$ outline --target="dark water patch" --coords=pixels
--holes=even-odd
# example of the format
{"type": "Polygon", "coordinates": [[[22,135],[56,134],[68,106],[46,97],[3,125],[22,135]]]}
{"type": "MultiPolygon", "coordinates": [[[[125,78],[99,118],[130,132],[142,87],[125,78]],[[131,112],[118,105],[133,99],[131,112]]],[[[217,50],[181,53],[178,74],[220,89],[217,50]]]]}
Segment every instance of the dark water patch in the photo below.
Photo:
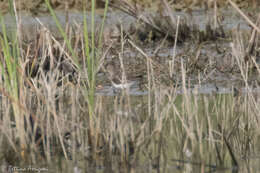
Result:
{"type": "MultiPolygon", "coordinates": [[[[26,38],[33,39],[38,29],[41,28],[41,24],[48,28],[53,35],[60,36],[60,34],[53,19],[51,15],[42,15],[37,17],[33,17],[27,13],[21,12],[19,15],[19,19],[21,27],[23,33],[26,38]]],[[[207,15],[203,10],[199,11],[194,11],[189,15],[183,12],[174,12],[173,16],[177,18],[178,16],[182,19],[184,19],[189,23],[193,23],[197,25],[201,31],[205,30],[209,20],[214,17],[214,13],[210,11],[207,15]]],[[[238,16],[234,10],[226,10],[224,9],[219,12],[224,17],[222,23],[224,30],[231,30],[239,26],[240,29],[245,30],[249,30],[250,28],[246,22],[239,16],[238,16]]],[[[106,22],[109,26],[105,27],[112,27],[118,24],[122,24],[122,26],[127,32],[130,28],[131,24],[135,22],[134,18],[126,14],[121,12],[115,11],[116,12],[111,12],[107,14],[107,18],[106,22]]],[[[68,22],[69,25],[74,26],[77,24],[81,25],[84,18],[82,12],[70,12],[68,20],[67,22],[67,14],[61,11],[56,11],[57,17],[63,27],[65,27],[65,24],[68,22]]],[[[4,16],[6,26],[8,30],[16,28],[16,22],[13,20],[15,19],[8,14],[4,16]]],[[[96,24],[100,24],[102,19],[102,15],[96,13],[95,18],[96,24]]],[[[88,26],[90,26],[91,22],[91,17],[88,11],[86,17],[88,26]]],[[[154,12],[147,12],[142,15],[147,16],[155,14],[154,12]]],[[[90,29],[92,27],[87,27],[90,29]]]]}

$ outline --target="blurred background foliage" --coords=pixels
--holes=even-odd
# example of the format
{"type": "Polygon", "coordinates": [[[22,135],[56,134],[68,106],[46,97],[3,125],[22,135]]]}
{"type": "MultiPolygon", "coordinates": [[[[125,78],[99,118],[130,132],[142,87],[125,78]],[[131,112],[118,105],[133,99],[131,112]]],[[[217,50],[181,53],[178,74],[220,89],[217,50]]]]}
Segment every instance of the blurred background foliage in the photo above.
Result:
{"type": "MultiPolygon", "coordinates": [[[[214,2],[216,1],[218,7],[222,7],[228,5],[227,0],[173,0],[168,0],[169,4],[171,5],[173,9],[178,10],[185,10],[205,8],[211,8],[214,6],[214,2]]],[[[84,5],[88,11],[91,7],[91,0],[50,0],[51,7],[57,10],[63,10],[67,9],[72,10],[83,10],[84,5]]],[[[20,0],[15,2],[18,10],[22,10],[36,15],[40,13],[44,13],[48,12],[46,5],[43,0],[20,0]]],[[[157,7],[161,0],[111,0],[110,2],[116,3],[122,1],[126,1],[139,6],[143,8],[152,8],[157,7]]],[[[232,0],[241,8],[257,8],[260,4],[260,0],[232,0]]],[[[0,0],[0,9],[2,14],[6,14],[9,10],[8,5],[9,0],[0,0]]],[[[96,0],[96,8],[104,8],[104,4],[103,0],[96,0]]]]}

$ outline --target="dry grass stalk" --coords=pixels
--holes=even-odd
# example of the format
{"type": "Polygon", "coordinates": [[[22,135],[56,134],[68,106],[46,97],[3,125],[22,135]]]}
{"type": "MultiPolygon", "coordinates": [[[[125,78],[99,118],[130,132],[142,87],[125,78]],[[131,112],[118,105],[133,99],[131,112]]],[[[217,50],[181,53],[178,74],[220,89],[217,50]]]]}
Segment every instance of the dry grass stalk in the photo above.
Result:
{"type": "Polygon", "coordinates": [[[238,10],[238,12],[249,24],[251,26],[260,34],[260,30],[259,27],[250,20],[238,7],[235,3],[230,0],[227,1],[233,6],[233,9],[234,7],[237,12],[238,10]]]}

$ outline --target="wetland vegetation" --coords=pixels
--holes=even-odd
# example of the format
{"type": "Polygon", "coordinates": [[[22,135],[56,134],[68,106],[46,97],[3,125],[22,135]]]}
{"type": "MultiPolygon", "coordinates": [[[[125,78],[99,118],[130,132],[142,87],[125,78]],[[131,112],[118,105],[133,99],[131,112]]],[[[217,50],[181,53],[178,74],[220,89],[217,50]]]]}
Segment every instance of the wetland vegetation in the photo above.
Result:
{"type": "Polygon", "coordinates": [[[0,67],[1,71],[0,82],[0,164],[2,172],[86,172],[255,172],[259,171],[260,149],[260,104],[259,100],[260,64],[260,10],[258,1],[251,0],[245,1],[205,1],[201,0],[169,1],[129,1],[125,0],[111,1],[52,0],[38,1],[22,0],[18,2],[2,0],[0,4],[0,9],[9,9],[0,14],[0,67]],[[26,35],[26,25],[21,14],[28,15],[28,11],[38,23],[37,27],[32,27],[28,21],[29,31],[26,35]],[[117,80],[123,84],[133,82],[129,86],[120,88],[113,82],[117,80]],[[57,34],[43,22],[53,21],[57,34]],[[14,25],[7,25],[10,20],[15,21],[14,25]],[[79,14],[75,15],[75,10],[81,10],[79,14]],[[40,16],[50,15],[47,19],[40,16]]]}

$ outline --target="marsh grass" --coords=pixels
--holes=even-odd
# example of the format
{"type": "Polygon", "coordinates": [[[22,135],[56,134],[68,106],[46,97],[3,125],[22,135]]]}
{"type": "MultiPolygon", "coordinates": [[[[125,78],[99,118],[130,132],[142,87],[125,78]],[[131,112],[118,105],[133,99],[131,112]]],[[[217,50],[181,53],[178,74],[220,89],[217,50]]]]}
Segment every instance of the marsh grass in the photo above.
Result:
{"type": "Polygon", "coordinates": [[[99,130],[96,130],[94,119],[95,113],[95,98],[96,78],[96,74],[100,65],[101,60],[101,52],[103,33],[103,29],[105,21],[107,11],[108,7],[108,1],[105,1],[105,7],[103,20],[100,27],[101,28],[99,33],[98,40],[98,44],[96,48],[96,42],[95,33],[96,29],[95,16],[95,6],[96,2],[93,0],[91,2],[91,31],[89,35],[89,33],[86,16],[86,14],[84,11],[83,32],[84,40],[81,40],[83,44],[83,64],[79,64],[79,58],[74,51],[72,47],[72,44],[63,30],[48,0],[45,1],[53,17],[60,32],[63,37],[70,52],[73,60],[77,67],[77,71],[81,74],[85,75],[87,80],[86,83],[83,83],[83,88],[85,88],[83,92],[88,106],[87,120],[89,128],[88,131],[88,139],[89,145],[92,147],[94,155],[96,152],[96,145],[97,147],[99,133],[95,133],[99,130]]]}
{"type": "MultiPolygon", "coordinates": [[[[23,99],[23,95],[19,93],[23,91],[23,87],[19,86],[24,82],[21,71],[20,51],[19,39],[20,37],[18,27],[19,29],[19,25],[17,19],[16,8],[12,8],[15,9],[10,12],[17,22],[17,30],[11,34],[11,41],[9,42],[6,31],[2,15],[0,13],[0,21],[2,28],[3,33],[0,37],[0,43],[2,50],[3,54],[1,57],[1,65],[0,63],[1,69],[2,83],[1,90],[3,94],[11,100],[10,104],[13,106],[11,110],[14,121],[17,128],[17,134],[19,142],[21,149],[21,156],[24,157],[24,153],[27,147],[27,137],[25,131],[24,125],[25,113],[22,108],[24,108],[21,102],[23,99]]],[[[13,3],[10,4],[13,5],[13,3]]]]}
{"type": "MultiPolygon", "coordinates": [[[[98,38],[96,38],[94,17],[95,9],[93,4],[90,34],[85,20],[82,27],[76,29],[77,36],[71,37],[71,33],[63,30],[55,16],[54,12],[46,0],[50,11],[63,37],[62,40],[56,40],[46,28],[40,31],[35,44],[29,43],[27,47],[22,49],[16,36],[8,39],[5,30],[4,22],[1,21],[3,34],[0,38],[1,44],[1,134],[0,138],[1,146],[9,148],[4,153],[3,159],[11,165],[16,165],[21,154],[25,163],[37,163],[40,159],[56,164],[64,170],[62,160],[63,156],[67,161],[71,159],[80,165],[81,160],[83,169],[88,169],[99,166],[104,166],[111,171],[121,169],[121,172],[127,172],[131,167],[147,165],[149,170],[165,171],[169,165],[176,170],[189,171],[217,171],[222,169],[235,170],[245,161],[249,163],[253,155],[259,153],[259,100],[253,92],[243,92],[234,90],[232,94],[199,94],[196,88],[191,92],[192,86],[189,81],[189,65],[184,56],[180,60],[173,54],[174,59],[170,59],[172,64],[164,66],[163,72],[172,78],[179,78],[174,85],[166,85],[158,78],[157,68],[162,66],[153,58],[157,55],[150,55],[142,48],[123,34],[123,28],[121,28],[120,48],[116,52],[117,57],[113,59],[119,62],[121,70],[126,73],[126,68],[124,55],[127,45],[140,54],[145,70],[148,95],[135,97],[126,90],[112,96],[99,96],[95,94],[97,75],[103,62],[102,28],[106,27],[103,20],[98,38]],[[70,77],[75,78],[75,82],[71,82],[70,77]],[[74,72],[67,69],[77,69],[74,72]],[[23,145],[28,147],[23,151],[23,145]],[[11,123],[15,121],[15,128],[11,123]],[[181,63],[174,66],[177,61],[181,63]],[[25,73],[28,67],[29,73],[25,73]]],[[[254,58],[258,50],[257,43],[247,55],[247,41],[237,33],[233,39],[231,57],[238,67],[243,85],[250,91],[249,76],[251,67],[246,60],[245,55],[250,56],[253,64],[257,64],[254,58]]],[[[195,53],[196,58],[200,58],[199,53],[195,53]]],[[[259,76],[259,66],[255,69],[259,76]]],[[[178,32],[173,36],[178,39],[178,32]]]]}

